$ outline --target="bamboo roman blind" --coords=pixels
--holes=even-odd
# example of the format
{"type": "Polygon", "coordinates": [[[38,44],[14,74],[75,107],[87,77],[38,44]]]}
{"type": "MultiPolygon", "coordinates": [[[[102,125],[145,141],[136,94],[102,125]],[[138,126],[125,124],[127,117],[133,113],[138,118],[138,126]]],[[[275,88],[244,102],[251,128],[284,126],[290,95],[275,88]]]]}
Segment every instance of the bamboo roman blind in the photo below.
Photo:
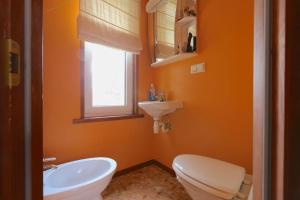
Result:
{"type": "Polygon", "coordinates": [[[138,54],[142,50],[142,46],[140,36],[140,14],[141,4],[140,0],[80,0],[80,8],[78,20],[78,35],[81,40],[86,41],[97,43],[116,48],[131,52],[138,54]]]}
{"type": "Polygon", "coordinates": [[[176,9],[177,1],[175,0],[168,0],[165,4],[161,5],[157,10],[156,15],[156,40],[157,44],[156,49],[156,57],[164,58],[174,54],[175,50],[175,23],[176,9]]]}

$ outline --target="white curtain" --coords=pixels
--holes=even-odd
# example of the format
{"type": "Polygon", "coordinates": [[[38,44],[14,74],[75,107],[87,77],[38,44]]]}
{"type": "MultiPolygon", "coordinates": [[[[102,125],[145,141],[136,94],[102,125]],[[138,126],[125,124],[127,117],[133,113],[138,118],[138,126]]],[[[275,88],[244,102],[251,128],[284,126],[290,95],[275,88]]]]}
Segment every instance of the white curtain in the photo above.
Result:
{"type": "Polygon", "coordinates": [[[142,45],[140,37],[140,18],[141,0],[80,0],[80,9],[78,19],[78,35],[81,40],[86,41],[97,43],[116,48],[131,52],[137,54],[139,54],[142,49],[142,45]]]}
{"type": "Polygon", "coordinates": [[[176,7],[177,1],[175,0],[168,0],[168,2],[157,9],[156,16],[156,43],[157,41],[156,50],[156,57],[159,58],[165,58],[175,54],[175,25],[176,7]]]}

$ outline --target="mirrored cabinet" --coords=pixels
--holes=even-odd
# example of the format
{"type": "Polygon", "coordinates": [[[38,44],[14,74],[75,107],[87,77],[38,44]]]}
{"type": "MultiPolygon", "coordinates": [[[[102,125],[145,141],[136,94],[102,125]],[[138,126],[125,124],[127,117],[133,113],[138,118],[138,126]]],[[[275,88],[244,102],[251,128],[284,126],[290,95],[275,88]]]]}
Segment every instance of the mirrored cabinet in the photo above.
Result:
{"type": "Polygon", "coordinates": [[[177,61],[189,58],[197,55],[197,0],[149,0],[146,6],[146,10],[148,14],[148,43],[152,61],[151,66],[155,67],[176,62],[177,61]]]}

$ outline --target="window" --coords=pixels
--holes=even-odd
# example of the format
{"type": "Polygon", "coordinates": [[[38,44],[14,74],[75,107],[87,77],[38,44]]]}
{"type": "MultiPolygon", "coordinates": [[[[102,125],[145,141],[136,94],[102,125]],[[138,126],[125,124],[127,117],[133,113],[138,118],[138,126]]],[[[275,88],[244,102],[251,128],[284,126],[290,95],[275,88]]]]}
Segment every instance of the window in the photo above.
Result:
{"type": "Polygon", "coordinates": [[[121,0],[115,1],[99,0],[95,1],[87,0],[79,0],[79,14],[77,20],[77,24],[78,38],[83,42],[84,48],[84,64],[82,64],[82,76],[81,119],[75,119],[73,123],[79,123],[83,122],[113,120],[118,119],[143,117],[142,113],[137,115],[136,69],[137,55],[142,51],[142,42],[140,36],[141,0],[121,0]]]}
{"type": "Polygon", "coordinates": [[[134,68],[135,66],[134,55],[128,52],[89,42],[84,42],[84,52],[85,56],[84,67],[84,116],[86,118],[94,117],[117,116],[130,115],[134,114],[134,109],[135,99],[134,95],[135,81],[134,68]]]}

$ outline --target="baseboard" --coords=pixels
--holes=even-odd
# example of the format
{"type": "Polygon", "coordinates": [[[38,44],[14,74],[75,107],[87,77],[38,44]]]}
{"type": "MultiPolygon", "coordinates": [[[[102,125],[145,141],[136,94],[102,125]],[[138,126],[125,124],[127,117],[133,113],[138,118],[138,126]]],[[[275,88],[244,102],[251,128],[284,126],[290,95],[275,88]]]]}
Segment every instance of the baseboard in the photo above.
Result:
{"type": "Polygon", "coordinates": [[[164,170],[170,174],[175,177],[176,175],[173,169],[167,166],[156,160],[153,160],[153,164],[164,170]]]}
{"type": "Polygon", "coordinates": [[[128,168],[126,168],[122,170],[116,172],[114,176],[114,178],[120,176],[124,175],[129,173],[140,169],[151,165],[154,165],[169,173],[170,175],[175,177],[175,173],[172,169],[156,160],[150,160],[143,163],[138,164],[128,168]]]}

